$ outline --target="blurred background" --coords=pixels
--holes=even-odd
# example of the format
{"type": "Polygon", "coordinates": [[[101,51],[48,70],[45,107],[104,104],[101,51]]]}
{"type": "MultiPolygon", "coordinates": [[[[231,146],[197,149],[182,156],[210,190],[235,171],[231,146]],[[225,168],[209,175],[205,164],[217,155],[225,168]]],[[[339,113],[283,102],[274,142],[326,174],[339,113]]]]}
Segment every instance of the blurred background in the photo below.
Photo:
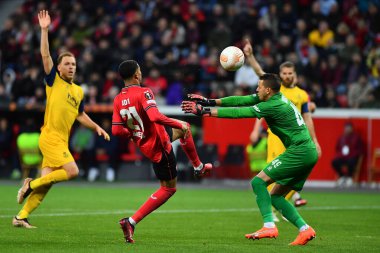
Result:
{"type": "MultiPolygon", "coordinates": [[[[38,149],[38,132],[42,124],[45,101],[44,76],[39,48],[40,32],[37,16],[38,10],[47,9],[52,17],[52,24],[49,31],[50,51],[54,61],[62,51],[69,50],[77,59],[77,73],[74,81],[85,90],[86,111],[110,133],[113,98],[124,84],[117,74],[117,66],[122,60],[134,59],[139,62],[144,78],[143,83],[155,93],[161,112],[169,116],[185,120],[192,124],[200,156],[206,162],[213,162],[217,167],[210,180],[249,179],[257,172],[250,161],[263,157],[254,150],[258,143],[250,143],[249,135],[255,120],[200,119],[184,115],[178,106],[188,93],[198,93],[211,98],[255,93],[257,77],[252,69],[245,65],[236,72],[227,72],[219,65],[219,53],[230,44],[243,48],[245,38],[251,39],[256,57],[266,72],[278,73],[280,64],[287,60],[295,63],[300,87],[306,90],[317,108],[313,116],[317,135],[324,154],[313,171],[307,185],[333,187],[369,187],[379,189],[380,159],[380,29],[380,0],[294,0],[288,1],[228,0],[143,0],[139,1],[125,0],[75,0],[65,1],[5,0],[0,2],[0,135],[0,177],[18,179],[30,173],[36,176],[41,159],[38,149]],[[333,162],[338,156],[347,156],[339,144],[348,123],[352,125],[352,132],[360,137],[357,145],[349,148],[358,150],[353,171],[347,166],[338,172],[333,162]],[[352,178],[352,184],[341,184],[336,180],[343,176],[352,178]]],[[[112,138],[112,143],[105,143],[88,130],[75,125],[71,136],[70,147],[81,169],[81,180],[97,181],[136,180],[146,181],[155,179],[149,163],[128,140],[112,138]]],[[[194,181],[190,165],[178,145],[174,144],[178,161],[179,181],[194,181]]]]}

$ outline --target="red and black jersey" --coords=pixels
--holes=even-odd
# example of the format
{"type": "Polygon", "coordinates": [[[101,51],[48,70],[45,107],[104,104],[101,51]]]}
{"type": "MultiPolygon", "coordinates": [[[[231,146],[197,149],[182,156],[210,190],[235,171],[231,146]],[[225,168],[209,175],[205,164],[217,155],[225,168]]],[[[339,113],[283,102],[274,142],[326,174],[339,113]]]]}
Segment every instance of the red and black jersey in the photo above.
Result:
{"type": "Polygon", "coordinates": [[[170,127],[182,129],[182,124],[161,114],[158,109],[153,93],[149,88],[144,88],[138,85],[132,85],[123,88],[119,94],[115,97],[113,107],[112,130],[113,135],[123,135],[132,138],[134,142],[138,145],[142,153],[153,162],[160,162],[162,154],[162,149],[165,149],[169,153],[172,147],[171,146],[170,139],[164,127],[166,125],[170,127]]]}

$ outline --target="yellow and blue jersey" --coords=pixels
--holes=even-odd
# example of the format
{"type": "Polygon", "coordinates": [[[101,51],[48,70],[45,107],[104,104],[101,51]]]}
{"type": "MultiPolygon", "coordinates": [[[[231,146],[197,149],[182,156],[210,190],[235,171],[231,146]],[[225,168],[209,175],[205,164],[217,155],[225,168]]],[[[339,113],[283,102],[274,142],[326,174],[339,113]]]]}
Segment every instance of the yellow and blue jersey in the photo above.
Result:
{"type": "Polygon", "coordinates": [[[61,78],[57,72],[55,67],[53,67],[50,73],[45,77],[46,89],[46,104],[43,127],[41,127],[40,148],[43,154],[44,158],[42,167],[59,167],[74,160],[68,149],[68,145],[71,128],[80,112],[83,112],[84,107],[83,100],[84,94],[81,87],[74,83],[70,83],[61,78]]]}

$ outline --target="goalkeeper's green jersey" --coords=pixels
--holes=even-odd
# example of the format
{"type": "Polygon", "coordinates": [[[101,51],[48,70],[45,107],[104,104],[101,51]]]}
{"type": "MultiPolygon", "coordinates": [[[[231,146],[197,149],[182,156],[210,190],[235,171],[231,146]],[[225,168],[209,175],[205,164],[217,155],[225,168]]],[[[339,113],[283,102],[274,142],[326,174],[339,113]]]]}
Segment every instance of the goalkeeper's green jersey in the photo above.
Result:
{"type": "Polygon", "coordinates": [[[280,92],[279,92],[266,101],[260,101],[258,96],[256,94],[245,96],[235,96],[223,98],[221,99],[222,103],[221,106],[226,107],[232,107],[234,108],[218,108],[218,117],[225,118],[264,118],[272,132],[280,138],[286,148],[309,145],[314,146],[308,130],[300,113],[296,107],[280,92]],[[234,106],[248,106],[251,105],[251,107],[233,107],[234,106]]]}

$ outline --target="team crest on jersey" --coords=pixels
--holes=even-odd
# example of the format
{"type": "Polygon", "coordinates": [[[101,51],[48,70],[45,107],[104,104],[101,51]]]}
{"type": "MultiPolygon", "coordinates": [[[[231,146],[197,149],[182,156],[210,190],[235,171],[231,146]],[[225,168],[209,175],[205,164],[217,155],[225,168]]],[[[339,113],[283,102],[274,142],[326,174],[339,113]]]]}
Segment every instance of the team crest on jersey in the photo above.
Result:
{"type": "Polygon", "coordinates": [[[153,95],[149,92],[148,91],[144,93],[146,99],[151,100],[153,97],[153,95]]]}

